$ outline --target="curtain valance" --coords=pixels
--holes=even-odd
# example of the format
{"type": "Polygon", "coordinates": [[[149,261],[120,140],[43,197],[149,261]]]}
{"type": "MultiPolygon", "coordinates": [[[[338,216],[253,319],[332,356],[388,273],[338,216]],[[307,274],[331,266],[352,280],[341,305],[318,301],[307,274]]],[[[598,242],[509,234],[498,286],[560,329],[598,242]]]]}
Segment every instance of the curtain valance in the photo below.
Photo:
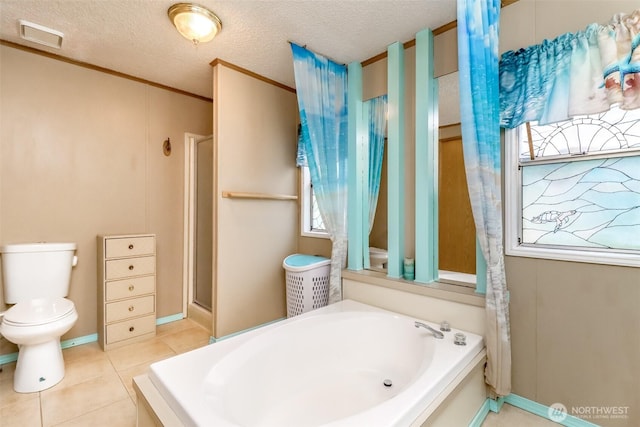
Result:
{"type": "Polygon", "coordinates": [[[575,115],[592,114],[605,111],[615,104],[624,109],[640,109],[640,9],[628,14],[616,14],[608,25],[590,24],[584,31],[564,34],[553,40],[546,40],[542,43],[515,51],[505,52],[501,57],[499,70],[500,80],[500,123],[502,127],[512,128],[528,121],[537,121],[544,124],[565,120],[575,115]]]}

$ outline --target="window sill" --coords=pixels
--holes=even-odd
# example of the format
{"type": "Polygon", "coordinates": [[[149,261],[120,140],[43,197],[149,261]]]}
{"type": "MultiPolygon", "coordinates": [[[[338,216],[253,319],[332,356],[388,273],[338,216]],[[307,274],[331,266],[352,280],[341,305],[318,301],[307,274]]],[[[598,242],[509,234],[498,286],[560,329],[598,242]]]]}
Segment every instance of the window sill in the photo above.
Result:
{"type": "Polygon", "coordinates": [[[475,290],[467,285],[460,285],[452,283],[436,282],[424,284],[406,280],[401,278],[397,279],[388,277],[385,272],[366,270],[355,271],[349,270],[342,270],[342,278],[372,285],[401,291],[418,295],[427,296],[444,300],[481,307],[485,307],[485,299],[484,295],[476,293],[475,290]]]}
{"type": "Polygon", "coordinates": [[[640,256],[629,254],[581,251],[569,250],[538,248],[511,245],[505,249],[505,254],[509,256],[524,257],[586,263],[611,265],[636,267],[640,267],[640,256]]]}
{"type": "Polygon", "coordinates": [[[444,283],[461,286],[469,287],[472,289],[476,288],[477,279],[475,274],[469,274],[443,270],[439,270],[439,282],[444,283]]]}
{"type": "Polygon", "coordinates": [[[300,233],[302,237],[320,238],[325,239],[330,239],[330,237],[328,233],[320,232],[315,232],[311,231],[307,232],[308,231],[304,231],[300,233]]]}

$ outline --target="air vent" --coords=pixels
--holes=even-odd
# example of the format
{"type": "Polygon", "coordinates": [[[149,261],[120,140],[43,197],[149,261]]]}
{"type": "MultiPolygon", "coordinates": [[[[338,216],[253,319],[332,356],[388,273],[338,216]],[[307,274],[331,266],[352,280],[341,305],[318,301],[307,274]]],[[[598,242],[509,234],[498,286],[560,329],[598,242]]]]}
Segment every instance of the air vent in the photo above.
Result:
{"type": "Polygon", "coordinates": [[[20,37],[26,40],[50,47],[60,49],[61,47],[64,35],[63,33],[40,25],[23,20],[19,20],[20,33],[20,37]]]}

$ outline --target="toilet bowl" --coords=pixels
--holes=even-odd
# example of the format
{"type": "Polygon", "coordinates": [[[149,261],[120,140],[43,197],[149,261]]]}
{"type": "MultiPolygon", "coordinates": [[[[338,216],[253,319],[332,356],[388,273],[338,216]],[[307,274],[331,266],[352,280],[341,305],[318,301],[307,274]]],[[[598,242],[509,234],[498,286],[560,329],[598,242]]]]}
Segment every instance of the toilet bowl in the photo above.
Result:
{"type": "Polygon", "coordinates": [[[386,269],[388,260],[388,254],[387,250],[374,247],[369,247],[369,254],[370,266],[371,268],[386,269]]]}
{"type": "Polygon", "coordinates": [[[0,335],[19,346],[19,353],[14,378],[14,391],[24,393],[36,392],[49,388],[61,381],[64,376],[64,363],[60,343],[60,337],[71,329],[79,316],[72,301],[61,297],[39,298],[20,302],[11,307],[4,315],[0,324],[0,335]]]}

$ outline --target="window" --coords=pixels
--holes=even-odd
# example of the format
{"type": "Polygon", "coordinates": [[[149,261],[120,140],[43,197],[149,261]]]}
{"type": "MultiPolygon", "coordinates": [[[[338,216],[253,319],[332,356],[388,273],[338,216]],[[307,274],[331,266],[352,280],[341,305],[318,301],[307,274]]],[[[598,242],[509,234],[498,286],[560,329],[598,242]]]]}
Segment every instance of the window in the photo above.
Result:
{"type": "Polygon", "coordinates": [[[506,254],[513,255],[621,265],[640,265],[640,211],[640,109],[627,111],[613,108],[605,113],[576,117],[568,121],[546,125],[531,123],[529,129],[524,125],[516,129],[506,131],[505,159],[506,217],[506,254]]]}
{"type": "Polygon", "coordinates": [[[302,165],[301,169],[302,177],[302,187],[301,192],[302,196],[301,211],[301,235],[309,237],[314,237],[329,238],[319,211],[316,198],[313,189],[313,185],[311,181],[310,174],[308,167],[302,165]]]}

